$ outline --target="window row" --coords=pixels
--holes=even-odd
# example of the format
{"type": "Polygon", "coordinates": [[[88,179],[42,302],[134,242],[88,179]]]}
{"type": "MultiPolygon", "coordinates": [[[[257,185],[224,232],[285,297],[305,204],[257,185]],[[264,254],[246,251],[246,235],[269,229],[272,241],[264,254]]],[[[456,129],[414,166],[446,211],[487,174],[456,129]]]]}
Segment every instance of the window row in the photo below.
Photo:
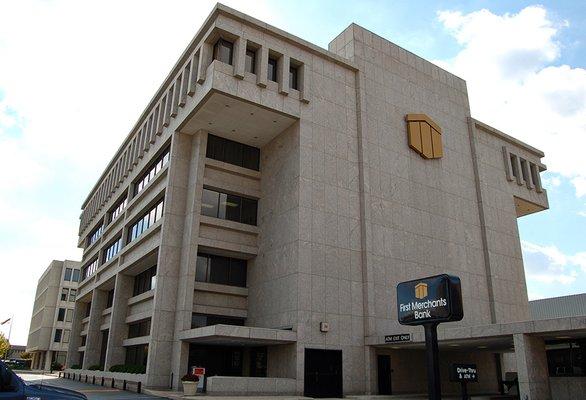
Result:
{"type": "Polygon", "coordinates": [[[156,277],[157,267],[156,265],[135,276],[134,283],[133,292],[133,296],[136,296],[151,290],[155,288],[156,282],[156,277]]]}
{"type": "Polygon", "coordinates": [[[194,313],[192,314],[191,327],[192,329],[220,324],[227,325],[244,326],[245,320],[244,318],[215,315],[194,313]]]}
{"type": "Polygon", "coordinates": [[[162,198],[152,209],[148,211],[135,223],[129,228],[128,233],[128,243],[132,242],[133,240],[137,238],[145,231],[162,217],[163,213],[164,200],[162,198]]]}
{"type": "Polygon", "coordinates": [[[213,135],[209,133],[208,138],[206,152],[206,157],[250,169],[258,171],[260,164],[260,149],[234,141],[213,135]]]}
{"type": "Polygon", "coordinates": [[[104,228],[103,224],[102,224],[96,228],[88,235],[88,239],[87,244],[88,246],[92,244],[98,240],[101,236],[103,232],[103,228],[104,228]]]}
{"type": "Polygon", "coordinates": [[[198,253],[196,267],[196,281],[235,286],[242,287],[246,287],[247,275],[247,261],[245,260],[220,256],[202,253],[198,253]]]}
{"type": "Polygon", "coordinates": [[[141,366],[146,367],[148,358],[148,348],[149,348],[148,344],[141,345],[131,346],[126,347],[126,352],[125,365],[141,366]]]}
{"type": "Polygon", "coordinates": [[[152,181],[157,174],[166,166],[169,160],[169,148],[167,148],[157,160],[153,164],[151,168],[135,183],[134,188],[134,195],[136,195],[142,191],[150,181],[152,181]]]}
{"type": "Polygon", "coordinates": [[[82,281],[85,280],[94,274],[97,270],[99,262],[98,263],[98,258],[95,258],[95,259],[88,264],[88,265],[83,268],[82,277],[82,281]]]}
{"type": "Polygon", "coordinates": [[[122,238],[120,235],[106,250],[103,255],[103,262],[105,263],[107,262],[116,256],[121,249],[122,245],[122,238]]]}
{"type": "Polygon", "coordinates": [[[54,342],[57,343],[69,343],[70,339],[71,331],[68,329],[62,330],[64,329],[56,329],[55,331],[54,338],[54,342]]]}
{"type": "Polygon", "coordinates": [[[505,169],[508,181],[512,181],[516,180],[518,185],[525,185],[530,190],[534,189],[539,193],[543,192],[540,176],[540,167],[536,164],[527,160],[524,158],[509,152],[507,148],[503,147],[505,158],[505,169]]]}
{"type": "Polygon", "coordinates": [[[57,320],[60,322],[72,322],[73,318],[73,309],[58,308],[58,313],[57,320]]]}
{"type": "Polygon", "coordinates": [[[133,338],[146,336],[150,336],[151,326],[151,319],[149,318],[144,320],[132,323],[128,325],[128,339],[133,338]]]}
{"type": "Polygon", "coordinates": [[[116,218],[122,214],[128,203],[128,199],[125,195],[124,198],[119,201],[113,208],[111,212],[110,211],[109,222],[113,222],[116,218]]]}
{"type": "Polygon", "coordinates": [[[73,289],[63,288],[61,292],[61,301],[64,301],[75,302],[77,291],[77,289],[73,289]]]}
{"type": "Polygon", "coordinates": [[[251,225],[257,225],[257,210],[258,200],[220,192],[209,189],[203,189],[201,214],[212,217],[229,220],[251,225]]]}
{"type": "Polygon", "coordinates": [[[66,281],[79,282],[80,278],[80,270],[78,269],[66,268],[65,270],[64,277],[64,281],[66,281]]]}
{"type": "MultiPolygon", "coordinates": [[[[214,46],[214,53],[213,51],[214,60],[218,60],[226,64],[233,65],[233,59],[234,47],[233,43],[221,37],[214,46]]],[[[259,57],[259,50],[248,46],[246,50],[245,59],[245,71],[254,74],[258,74],[257,67],[257,60],[259,57]]],[[[278,81],[278,57],[273,54],[270,54],[268,59],[267,72],[267,79],[276,82],[278,81]]],[[[291,64],[289,68],[289,80],[288,84],[291,89],[299,90],[299,81],[298,77],[299,73],[298,63],[291,59],[291,64]]]]}

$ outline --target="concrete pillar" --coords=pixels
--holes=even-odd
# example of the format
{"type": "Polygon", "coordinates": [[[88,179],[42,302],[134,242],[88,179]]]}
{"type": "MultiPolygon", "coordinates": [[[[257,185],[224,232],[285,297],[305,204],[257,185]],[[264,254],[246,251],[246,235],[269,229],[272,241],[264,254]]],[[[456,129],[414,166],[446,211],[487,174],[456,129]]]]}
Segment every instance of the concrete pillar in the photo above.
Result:
{"type": "Polygon", "coordinates": [[[239,36],[234,43],[233,59],[234,69],[234,76],[239,79],[243,79],[245,71],[245,64],[246,52],[247,40],[239,36]]]}
{"type": "Polygon", "coordinates": [[[544,339],[539,337],[522,334],[514,334],[514,340],[515,354],[516,356],[520,398],[522,400],[551,400],[547,362],[544,339]]]}
{"type": "Polygon", "coordinates": [[[106,308],[107,300],[107,292],[97,289],[92,292],[92,298],[89,323],[88,324],[88,332],[86,340],[86,347],[84,357],[83,368],[86,369],[91,366],[100,364],[100,359],[101,341],[102,337],[100,329],[102,318],[102,311],[106,308]]]}
{"type": "Polygon", "coordinates": [[[105,370],[108,371],[111,366],[125,363],[126,352],[122,342],[127,338],[128,330],[126,322],[126,318],[128,305],[128,299],[132,296],[134,277],[118,273],[116,278],[112,308],[111,321],[105,363],[105,370]]]}
{"type": "Polygon", "coordinates": [[[277,70],[278,82],[278,87],[279,93],[284,95],[288,95],[289,91],[289,77],[290,63],[290,59],[287,55],[282,55],[278,60],[277,70]]]}
{"type": "Polygon", "coordinates": [[[78,364],[79,360],[78,348],[80,347],[81,343],[81,339],[80,335],[81,331],[81,322],[83,318],[85,308],[87,303],[76,301],[74,308],[74,315],[71,328],[70,341],[68,346],[68,350],[66,358],[66,367],[70,367],[73,365],[78,364]]]}
{"type": "Polygon", "coordinates": [[[257,64],[256,68],[257,74],[257,85],[263,88],[267,86],[268,76],[267,78],[268,68],[269,50],[267,46],[262,46],[258,51],[257,64]]]}
{"type": "Polygon", "coordinates": [[[52,353],[54,352],[50,351],[47,351],[45,357],[43,370],[48,371],[51,369],[52,353]]]}

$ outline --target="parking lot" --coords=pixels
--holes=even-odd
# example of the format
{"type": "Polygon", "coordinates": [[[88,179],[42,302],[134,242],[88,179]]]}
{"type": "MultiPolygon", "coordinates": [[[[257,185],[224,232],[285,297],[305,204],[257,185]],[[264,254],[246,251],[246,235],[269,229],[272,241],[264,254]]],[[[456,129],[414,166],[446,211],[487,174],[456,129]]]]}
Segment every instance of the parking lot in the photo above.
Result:
{"type": "Polygon", "coordinates": [[[82,382],[59,378],[55,375],[37,374],[23,372],[18,374],[27,384],[44,384],[72,390],[85,394],[91,400],[113,399],[128,400],[141,400],[164,399],[161,397],[156,397],[144,394],[139,394],[128,391],[124,391],[98,385],[87,384],[82,382]]]}

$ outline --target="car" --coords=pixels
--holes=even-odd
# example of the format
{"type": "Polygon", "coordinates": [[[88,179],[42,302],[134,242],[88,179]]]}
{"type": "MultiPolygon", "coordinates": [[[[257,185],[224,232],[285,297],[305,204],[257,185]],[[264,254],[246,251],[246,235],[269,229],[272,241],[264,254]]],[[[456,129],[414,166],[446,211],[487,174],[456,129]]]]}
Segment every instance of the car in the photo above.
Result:
{"type": "Polygon", "coordinates": [[[88,400],[84,394],[71,390],[43,384],[27,384],[8,367],[4,362],[0,361],[0,399],[21,400],[55,400],[59,399],[68,400],[88,400]]]}

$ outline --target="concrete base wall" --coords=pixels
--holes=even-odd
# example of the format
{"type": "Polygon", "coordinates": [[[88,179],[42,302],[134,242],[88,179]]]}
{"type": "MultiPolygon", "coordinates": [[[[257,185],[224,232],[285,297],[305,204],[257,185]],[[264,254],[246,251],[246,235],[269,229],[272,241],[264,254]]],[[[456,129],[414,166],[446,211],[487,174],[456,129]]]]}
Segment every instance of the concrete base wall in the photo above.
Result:
{"type": "Polygon", "coordinates": [[[108,380],[113,378],[118,381],[125,380],[129,382],[140,382],[145,386],[147,379],[147,375],[145,374],[120,373],[116,372],[99,371],[79,369],[67,369],[63,372],[77,375],[82,374],[83,377],[88,376],[88,382],[94,375],[96,378],[96,382],[103,377],[108,380]]]}
{"type": "Polygon", "coordinates": [[[550,377],[549,380],[552,396],[552,400],[571,400],[584,398],[586,391],[586,377],[550,377]]]}
{"type": "Polygon", "coordinates": [[[296,391],[296,383],[295,379],[281,378],[238,377],[231,377],[215,376],[207,379],[207,385],[206,390],[208,395],[249,395],[294,395],[296,391]]]}

